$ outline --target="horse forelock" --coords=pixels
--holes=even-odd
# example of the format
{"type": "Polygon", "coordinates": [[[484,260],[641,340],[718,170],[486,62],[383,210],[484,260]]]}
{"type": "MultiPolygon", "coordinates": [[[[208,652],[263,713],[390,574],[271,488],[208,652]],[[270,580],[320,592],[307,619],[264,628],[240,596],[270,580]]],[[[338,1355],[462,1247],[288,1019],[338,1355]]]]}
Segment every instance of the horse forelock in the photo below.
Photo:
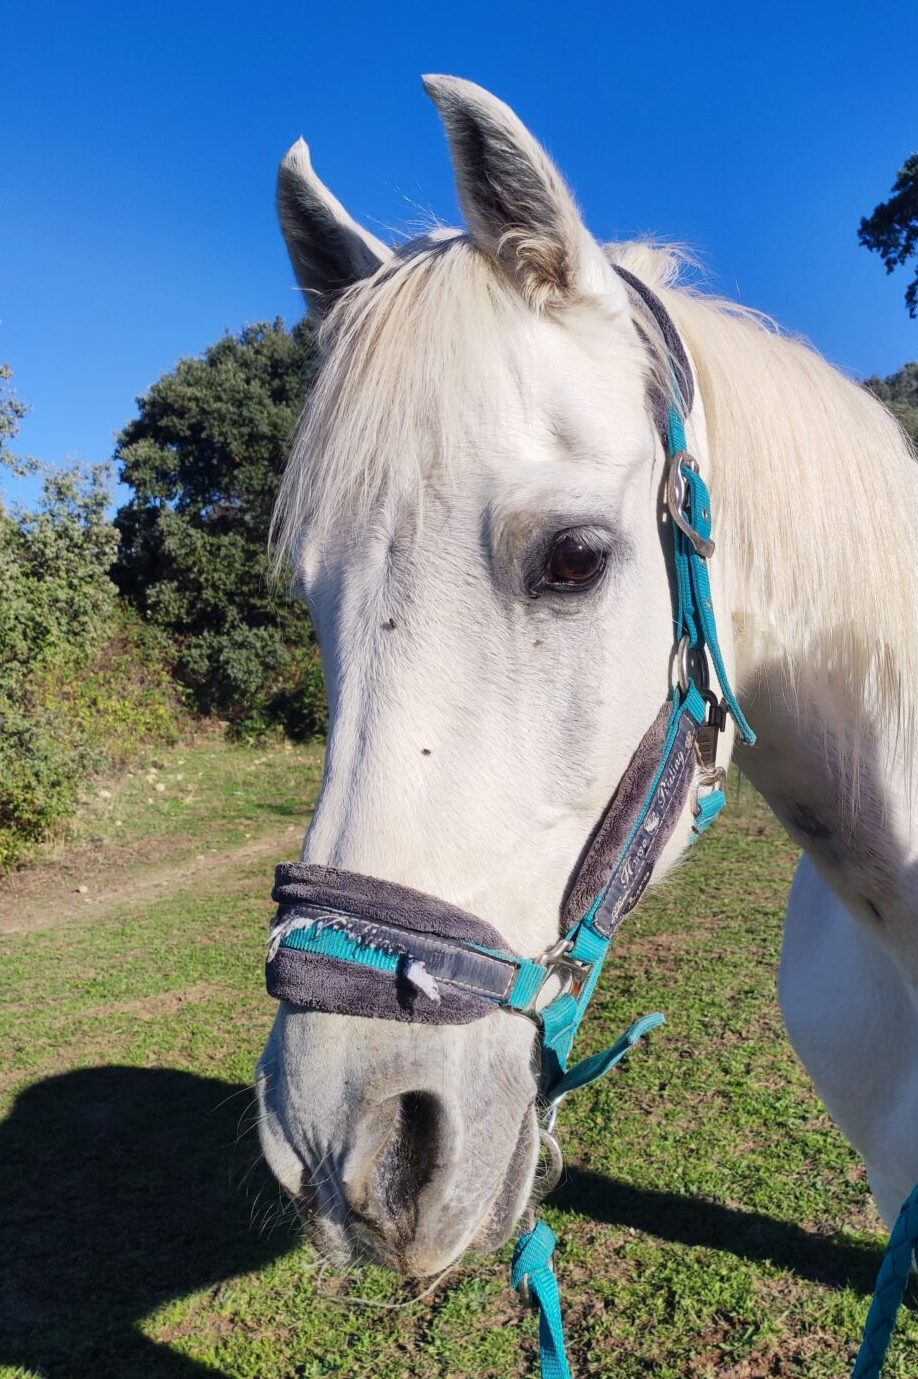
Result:
{"type": "MultiPolygon", "coordinates": [[[[273,538],[278,557],[296,566],[303,538],[362,520],[381,496],[408,497],[418,506],[431,480],[446,481],[493,453],[488,426],[496,427],[506,410],[501,402],[525,400],[537,408],[534,323],[541,318],[495,261],[462,232],[440,228],[403,245],[379,270],[344,293],[321,327],[320,339],[323,361],[318,380],[297,427],[275,510],[273,538]]],[[[643,374],[665,375],[658,352],[619,332],[623,365],[643,374]]],[[[586,297],[555,315],[583,337],[591,330],[580,307],[595,304],[586,297]]]]}
{"type": "Polygon", "coordinates": [[[371,277],[354,285],[338,302],[323,325],[320,336],[322,364],[317,383],[297,426],[274,514],[275,548],[295,566],[304,533],[356,522],[383,493],[419,497],[431,475],[444,475],[466,439],[479,400],[499,390],[524,387],[526,371],[519,356],[525,305],[485,257],[463,234],[439,231],[407,243],[371,277]]]}

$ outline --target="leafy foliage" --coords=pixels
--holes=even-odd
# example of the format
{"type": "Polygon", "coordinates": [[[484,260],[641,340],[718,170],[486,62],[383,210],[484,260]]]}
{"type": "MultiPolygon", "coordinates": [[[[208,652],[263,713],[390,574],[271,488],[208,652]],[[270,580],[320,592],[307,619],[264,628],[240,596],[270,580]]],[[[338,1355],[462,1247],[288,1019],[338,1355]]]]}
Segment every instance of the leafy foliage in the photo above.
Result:
{"type": "Polygon", "coordinates": [[[898,419],[918,451],[918,361],[913,361],[904,365],[902,369],[886,378],[872,377],[866,380],[866,385],[879,399],[885,403],[898,419]]]}
{"type": "Polygon", "coordinates": [[[280,320],[249,326],[237,336],[226,336],[198,358],[185,358],[139,399],[139,416],[120,433],[116,452],[123,480],[135,490],[116,518],[122,546],[114,572],[119,586],[149,622],[174,640],[176,672],[201,713],[224,715],[240,732],[279,723],[296,736],[324,730],[325,704],[317,653],[305,610],[273,592],[268,573],[267,542],[272,503],[287,445],[316,362],[312,329],[304,322],[288,332],[280,320]]]}
{"type": "MultiPolygon", "coordinates": [[[[146,739],[175,736],[177,716],[175,698],[160,649],[135,617],[121,608],[108,572],[117,550],[117,534],[106,517],[108,490],[105,466],[88,470],[45,471],[43,498],[34,512],[0,513],[0,871],[17,861],[74,808],[80,784],[88,773],[122,762],[146,739]]],[[[21,473],[21,464],[7,453],[4,462],[21,473]]],[[[18,417],[14,416],[6,437],[15,437],[18,417]]]]}
{"type": "Polygon", "coordinates": [[[0,364],[0,463],[15,474],[21,474],[34,468],[34,462],[16,457],[9,447],[9,443],[18,433],[21,422],[28,410],[27,405],[20,400],[11,385],[13,372],[9,364],[0,364]]]}
{"type": "MultiPolygon", "coordinates": [[[[888,274],[918,255],[918,152],[909,157],[899,172],[888,200],[877,206],[871,216],[861,219],[858,235],[861,244],[881,255],[888,274]]],[[[918,316],[918,272],[905,291],[906,306],[912,319],[918,316]]]]}

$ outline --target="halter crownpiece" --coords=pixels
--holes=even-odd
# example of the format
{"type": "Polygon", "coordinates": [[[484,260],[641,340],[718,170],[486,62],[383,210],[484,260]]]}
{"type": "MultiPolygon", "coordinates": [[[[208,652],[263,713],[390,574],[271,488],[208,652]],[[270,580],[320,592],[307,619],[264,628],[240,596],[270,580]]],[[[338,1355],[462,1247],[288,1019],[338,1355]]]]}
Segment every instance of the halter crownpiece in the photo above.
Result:
{"type": "MultiPolygon", "coordinates": [[[[537,959],[512,952],[489,923],[437,898],[389,882],[310,863],[278,866],[273,897],[279,903],[268,951],[267,982],[270,994],[299,1008],[428,1024],[464,1024],[503,1008],[535,1019],[539,1032],[546,1123],[541,1136],[552,1157],[554,1176],[541,1186],[548,1192],[560,1176],[561,1152],[553,1132],[558,1103],[569,1092],[606,1074],[649,1031],[664,1021],[658,1013],[638,1021],[609,1049],[568,1067],[569,1056],[615,932],[639,900],[689,800],[696,834],[702,833],[724,808],[726,775],[716,758],[718,740],[730,715],[746,744],[756,741],[731,686],[719,644],[706,560],[714,553],[711,498],[696,461],[687,452],[684,421],[694,401],[694,384],[686,352],[670,316],[654,293],[629,272],[617,269],[641,311],[651,318],[666,351],[671,388],[668,399],[652,384],[648,400],[667,455],[666,511],[672,542],[676,684],[639,744],[568,887],[558,942],[537,959]],[[721,697],[710,688],[713,668],[721,697]]],[[[569,1379],[557,1286],[551,1262],[555,1236],[543,1222],[522,1233],[513,1260],[513,1283],[539,1306],[543,1373],[553,1379],[569,1379]]]]}

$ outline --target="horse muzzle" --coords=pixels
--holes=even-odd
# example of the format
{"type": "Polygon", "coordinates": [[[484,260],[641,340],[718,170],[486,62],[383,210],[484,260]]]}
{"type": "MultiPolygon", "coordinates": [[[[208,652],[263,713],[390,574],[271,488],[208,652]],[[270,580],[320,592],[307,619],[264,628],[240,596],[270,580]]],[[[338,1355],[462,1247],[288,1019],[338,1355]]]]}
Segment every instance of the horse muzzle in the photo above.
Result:
{"type": "Polygon", "coordinates": [[[341,1266],[356,1258],[380,1263],[402,1274],[421,1278],[442,1271],[467,1251],[488,1252],[505,1243],[529,1201],[538,1158],[537,1081],[533,1048],[536,1028],[528,1021],[508,1022],[499,1012],[464,1025],[419,1026],[409,1033],[403,1023],[301,1010],[283,1002],[257,1074],[260,1142],[270,1169],[293,1200],[308,1237],[327,1261],[341,1266]]]}

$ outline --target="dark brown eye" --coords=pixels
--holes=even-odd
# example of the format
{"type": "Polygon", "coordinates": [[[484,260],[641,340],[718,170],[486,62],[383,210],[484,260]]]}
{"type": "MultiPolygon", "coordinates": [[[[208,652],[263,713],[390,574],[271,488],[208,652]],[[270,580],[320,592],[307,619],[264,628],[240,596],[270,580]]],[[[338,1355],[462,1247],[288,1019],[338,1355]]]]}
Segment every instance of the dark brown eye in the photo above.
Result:
{"type": "Polygon", "coordinates": [[[606,560],[605,552],[588,542],[583,535],[570,531],[559,534],[555,539],[549,552],[544,571],[543,582],[545,587],[558,589],[587,587],[596,581],[603,571],[606,560]]]}

